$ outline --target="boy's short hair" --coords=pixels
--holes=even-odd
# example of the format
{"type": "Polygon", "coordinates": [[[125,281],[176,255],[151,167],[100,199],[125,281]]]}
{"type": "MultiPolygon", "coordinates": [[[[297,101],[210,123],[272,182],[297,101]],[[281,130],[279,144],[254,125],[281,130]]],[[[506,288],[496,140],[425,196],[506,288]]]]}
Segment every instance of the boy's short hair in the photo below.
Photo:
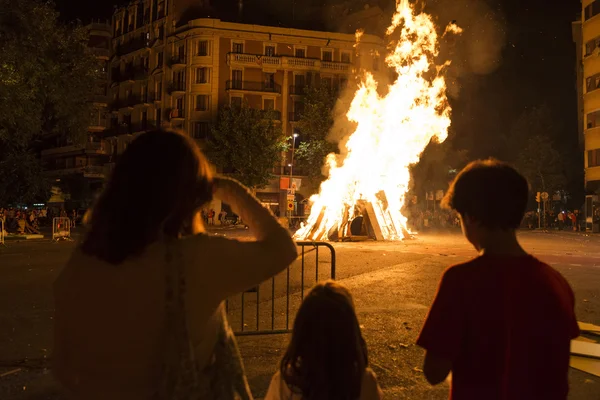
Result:
{"type": "Polygon", "coordinates": [[[528,181],[515,169],[506,163],[493,159],[472,161],[456,177],[442,201],[442,207],[449,208],[456,211],[463,216],[467,216],[478,221],[484,226],[491,229],[517,229],[520,225],[527,206],[529,191],[528,181]]]}

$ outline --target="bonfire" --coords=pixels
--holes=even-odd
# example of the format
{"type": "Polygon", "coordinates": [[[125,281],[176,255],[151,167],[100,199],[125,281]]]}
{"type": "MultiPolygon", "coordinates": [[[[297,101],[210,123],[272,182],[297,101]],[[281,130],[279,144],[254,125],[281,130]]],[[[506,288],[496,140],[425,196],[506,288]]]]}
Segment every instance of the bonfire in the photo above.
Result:
{"type": "MultiPolygon", "coordinates": [[[[438,54],[438,34],[431,16],[425,13],[416,13],[412,5],[406,0],[400,0],[387,32],[390,41],[389,52],[385,59],[386,64],[397,72],[397,79],[389,85],[383,96],[378,93],[378,83],[371,73],[365,71],[347,113],[348,119],[356,124],[356,128],[344,145],[345,159],[337,162],[335,153],[327,157],[329,176],[322,184],[319,193],[311,197],[311,213],[306,222],[295,234],[295,238],[303,240],[330,240],[349,236],[352,224],[359,217],[369,220],[371,235],[381,240],[402,240],[411,234],[406,218],[402,213],[410,183],[410,166],[418,162],[421,154],[433,138],[442,143],[446,138],[451,121],[451,110],[446,97],[446,86],[443,71],[449,62],[437,65],[435,61],[438,54]]],[[[460,28],[451,23],[443,33],[460,33],[460,28]]]]}

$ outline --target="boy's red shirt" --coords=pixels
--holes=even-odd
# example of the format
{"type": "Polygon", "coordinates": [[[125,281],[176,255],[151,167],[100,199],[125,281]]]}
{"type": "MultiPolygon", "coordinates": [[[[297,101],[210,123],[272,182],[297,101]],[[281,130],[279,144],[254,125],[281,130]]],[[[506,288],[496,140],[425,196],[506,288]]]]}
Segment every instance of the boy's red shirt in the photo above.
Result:
{"type": "Polygon", "coordinates": [[[566,399],[568,391],[568,374],[571,339],[580,335],[574,311],[574,295],[567,281],[553,268],[531,256],[515,257],[505,257],[484,255],[466,263],[450,267],[443,274],[436,297],[416,343],[432,354],[452,361],[452,380],[450,398],[454,400],[499,400],[566,399]]]}

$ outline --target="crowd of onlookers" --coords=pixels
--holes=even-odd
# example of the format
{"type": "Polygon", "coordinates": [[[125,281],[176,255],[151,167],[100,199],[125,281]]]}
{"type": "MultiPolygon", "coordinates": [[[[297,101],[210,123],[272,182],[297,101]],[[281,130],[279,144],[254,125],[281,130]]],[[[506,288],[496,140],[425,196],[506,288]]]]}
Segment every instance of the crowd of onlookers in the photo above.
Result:
{"type": "Polygon", "coordinates": [[[46,207],[40,208],[12,208],[14,207],[4,208],[0,208],[0,217],[5,233],[28,234],[40,234],[40,227],[52,227],[52,222],[55,217],[69,218],[70,222],[72,228],[76,226],[79,216],[75,209],[68,213],[65,209],[51,208],[46,207]]]}

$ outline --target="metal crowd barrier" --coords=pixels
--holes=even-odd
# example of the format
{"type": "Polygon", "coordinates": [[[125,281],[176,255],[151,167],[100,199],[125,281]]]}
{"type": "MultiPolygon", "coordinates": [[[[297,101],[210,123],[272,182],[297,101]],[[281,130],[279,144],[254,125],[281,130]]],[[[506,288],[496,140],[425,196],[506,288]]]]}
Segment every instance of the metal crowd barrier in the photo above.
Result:
{"type": "Polygon", "coordinates": [[[69,218],[65,217],[53,217],[52,232],[52,241],[63,239],[63,240],[70,239],[71,235],[71,222],[69,218]]]}
{"type": "Polygon", "coordinates": [[[336,256],[334,247],[330,243],[322,242],[296,242],[300,249],[300,254],[297,260],[283,272],[258,286],[231,298],[226,301],[227,312],[229,321],[236,335],[255,335],[289,333],[291,329],[291,314],[295,315],[304,297],[305,289],[307,291],[319,281],[336,278],[336,256]],[[323,248],[330,257],[323,257],[323,252],[319,250],[323,248]],[[329,264],[328,267],[323,268],[322,264],[329,264]],[[314,253],[314,258],[308,254],[314,253]]]}

